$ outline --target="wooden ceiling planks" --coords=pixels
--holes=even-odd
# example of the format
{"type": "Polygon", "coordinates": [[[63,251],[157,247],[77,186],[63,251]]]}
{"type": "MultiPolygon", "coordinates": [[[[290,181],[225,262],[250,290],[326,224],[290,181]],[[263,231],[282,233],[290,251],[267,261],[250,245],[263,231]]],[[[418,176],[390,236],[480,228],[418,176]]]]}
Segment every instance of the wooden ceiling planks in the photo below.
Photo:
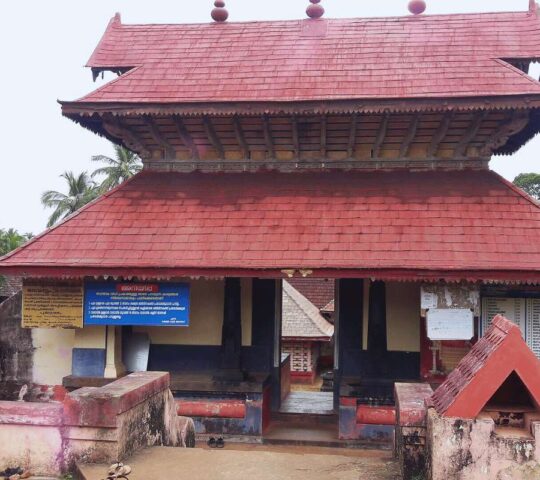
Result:
{"type": "Polygon", "coordinates": [[[132,115],[123,117],[103,116],[103,126],[107,133],[141,155],[147,165],[161,162],[204,161],[235,161],[282,162],[323,161],[326,167],[334,162],[348,162],[351,167],[360,162],[372,162],[376,160],[398,161],[405,166],[408,160],[432,160],[435,167],[438,161],[489,160],[494,150],[505,144],[509,138],[525,128],[529,118],[527,112],[515,113],[511,111],[486,111],[478,113],[466,112],[433,112],[366,114],[283,115],[225,116],[183,117],[179,115],[132,115]]]}

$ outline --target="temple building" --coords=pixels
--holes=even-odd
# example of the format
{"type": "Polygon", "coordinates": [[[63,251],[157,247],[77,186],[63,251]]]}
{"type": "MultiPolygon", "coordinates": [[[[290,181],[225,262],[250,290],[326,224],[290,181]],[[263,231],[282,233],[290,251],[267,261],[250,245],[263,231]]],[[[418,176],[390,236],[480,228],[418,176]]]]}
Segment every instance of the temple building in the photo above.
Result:
{"type": "Polygon", "coordinates": [[[118,14],[112,18],[87,65],[95,78],[112,71],[118,77],[78,100],[61,102],[62,114],[83,127],[137,153],[143,158],[144,171],[0,260],[0,275],[23,276],[22,325],[40,334],[34,361],[34,384],[67,389],[104,384],[134,369],[170,372],[179,414],[193,417],[199,436],[217,434],[261,439],[271,430],[287,386],[281,350],[283,280],[325,279],[333,285],[334,354],[332,427],[337,441],[383,444],[392,442],[395,381],[442,382],[499,313],[518,324],[528,345],[540,356],[540,208],[538,203],[489,168],[491,157],[514,154],[540,131],[540,81],[528,75],[530,65],[540,59],[540,17],[536,3],[523,12],[429,15],[418,9],[403,17],[329,19],[319,1],[311,0],[307,18],[290,21],[229,22],[224,2],[217,0],[210,24],[125,25],[118,14]]]}

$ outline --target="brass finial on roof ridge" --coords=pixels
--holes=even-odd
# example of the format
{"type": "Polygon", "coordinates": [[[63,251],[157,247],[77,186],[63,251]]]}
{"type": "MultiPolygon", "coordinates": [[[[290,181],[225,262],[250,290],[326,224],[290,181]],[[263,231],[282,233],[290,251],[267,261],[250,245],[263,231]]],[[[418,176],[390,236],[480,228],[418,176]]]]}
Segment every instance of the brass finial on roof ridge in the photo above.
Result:
{"type": "Polygon", "coordinates": [[[321,4],[320,3],[321,0],[310,0],[311,4],[307,7],[306,12],[306,13],[309,18],[316,19],[320,18],[324,15],[325,11],[321,4]]]}
{"type": "Polygon", "coordinates": [[[411,0],[408,5],[409,12],[414,15],[420,15],[420,14],[424,13],[427,7],[426,2],[423,0],[411,0]]]}
{"type": "Polygon", "coordinates": [[[222,0],[217,0],[213,3],[215,8],[211,11],[211,15],[212,19],[216,22],[225,22],[228,18],[229,14],[226,8],[225,7],[225,2],[222,0]]]}

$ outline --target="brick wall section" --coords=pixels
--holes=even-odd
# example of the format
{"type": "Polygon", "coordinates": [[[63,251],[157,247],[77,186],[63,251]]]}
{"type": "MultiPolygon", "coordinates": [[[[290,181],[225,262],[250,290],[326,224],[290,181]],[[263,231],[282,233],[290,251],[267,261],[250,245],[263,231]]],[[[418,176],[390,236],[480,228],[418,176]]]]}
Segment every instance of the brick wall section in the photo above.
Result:
{"type": "Polygon", "coordinates": [[[403,480],[412,480],[421,477],[425,469],[426,459],[426,439],[427,435],[426,424],[426,415],[427,409],[425,401],[434,393],[430,385],[419,383],[415,384],[395,383],[396,416],[395,443],[396,454],[400,464],[403,480]]]}

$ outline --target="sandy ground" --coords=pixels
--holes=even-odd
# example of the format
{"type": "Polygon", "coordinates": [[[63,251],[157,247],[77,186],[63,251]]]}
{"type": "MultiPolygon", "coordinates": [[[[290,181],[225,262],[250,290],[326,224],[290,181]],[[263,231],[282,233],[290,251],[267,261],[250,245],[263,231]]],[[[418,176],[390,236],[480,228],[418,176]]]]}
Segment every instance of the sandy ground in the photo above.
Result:
{"type": "MultiPolygon", "coordinates": [[[[400,480],[398,469],[389,452],[305,447],[278,447],[254,445],[227,445],[224,450],[203,448],[188,449],[157,447],[148,449],[136,455],[128,462],[133,470],[128,480],[144,480],[160,478],[184,480],[208,479],[215,480],[331,480],[400,480]]],[[[88,480],[101,480],[105,477],[107,468],[103,465],[80,466],[82,475],[88,480]]]]}

